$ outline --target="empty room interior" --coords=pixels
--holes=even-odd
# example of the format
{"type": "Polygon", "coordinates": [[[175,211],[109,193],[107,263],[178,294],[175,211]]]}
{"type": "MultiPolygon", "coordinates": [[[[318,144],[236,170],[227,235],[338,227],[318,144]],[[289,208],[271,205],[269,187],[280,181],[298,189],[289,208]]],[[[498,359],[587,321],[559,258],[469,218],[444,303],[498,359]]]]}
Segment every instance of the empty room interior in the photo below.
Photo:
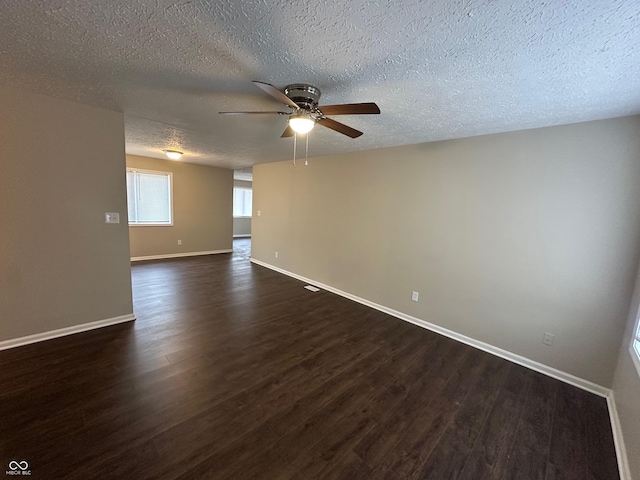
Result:
{"type": "Polygon", "coordinates": [[[640,480],[640,4],[634,0],[588,2],[476,0],[291,2],[174,1],[0,0],[0,101],[0,225],[0,472],[39,479],[109,479],[640,480]]]}

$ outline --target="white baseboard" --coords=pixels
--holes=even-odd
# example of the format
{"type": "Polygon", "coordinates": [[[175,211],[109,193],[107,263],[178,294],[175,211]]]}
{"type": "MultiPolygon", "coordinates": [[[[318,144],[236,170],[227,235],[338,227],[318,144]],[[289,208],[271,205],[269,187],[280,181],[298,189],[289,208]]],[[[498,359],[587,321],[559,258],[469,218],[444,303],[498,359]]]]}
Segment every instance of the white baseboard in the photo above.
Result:
{"type": "Polygon", "coordinates": [[[163,259],[195,256],[217,254],[228,253],[232,253],[234,249],[224,249],[222,250],[191,252],[179,253],[145,256],[135,257],[131,257],[130,260],[132,262],[150,260],[163,259]]]}
{"type": "Polygon", "coordinates": [[[614,441],[620,476],[620,480],[632,480],[631,474],[628,462],[627,453],[622,433],[621,425],[613,392],[611,392],[607,399],[608,408],[614,441]]]}
{"type": "Polygon", "coordinates": [[[251,258],[251,262],[273,270],[319,287],[323,289],[393,316],[400,319],[474,347],[528,368],[603,397],[607,398],[612,393],[610,389],[530,359],[450,330],[418,318],[337,289],[328,285],[323,284],[255,259],[251,258]]]}
{"type": "Polygon", "coordinates": [[[104,327],[116,324],[123,323],[136,320],[134,314],[128,314],[120,316],[73,326],[45,332],[0,342],[0,350],[4,350],[60,337],[104,327]]]}
{"type": "Polygon", "coordinates": [[[250,238],[251,236],[251,234],[237,234],[233,235],[233,238],[250,238]]]}

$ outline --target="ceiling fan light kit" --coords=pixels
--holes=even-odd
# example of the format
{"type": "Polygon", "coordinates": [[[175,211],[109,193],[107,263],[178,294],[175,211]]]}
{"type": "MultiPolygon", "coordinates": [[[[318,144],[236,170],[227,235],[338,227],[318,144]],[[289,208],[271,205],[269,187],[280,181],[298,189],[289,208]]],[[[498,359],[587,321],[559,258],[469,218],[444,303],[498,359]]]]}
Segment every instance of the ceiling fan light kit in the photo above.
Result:
{"type": "Polygon", "coordinates": [[[318,105],[321,93],[317,87],[306,84],[292,84],[285,87],[284,92],[265,82],[253,81],[255,85],[291,109],[289,112],[276,111],[258,112],[218,112],[222,114],[269,114],[288,115],[289,119],[287,127],[281,136],[282,138],[291,137],[297,133],[302,134],[308,133],[314,127],[316,123],[353,138],[360,137],[364,133],[331,119],[326,115],[379,114],[380,110],[374,102],[322,106],[318,105]]]}
{"type": "Polygon", "coordinates": [[[315,127],[315,122],[310,116],[302,114],[289,117],[289,126],[293,129],[295,133],[300,134],[305,134],[311,131],[315,127]]]}

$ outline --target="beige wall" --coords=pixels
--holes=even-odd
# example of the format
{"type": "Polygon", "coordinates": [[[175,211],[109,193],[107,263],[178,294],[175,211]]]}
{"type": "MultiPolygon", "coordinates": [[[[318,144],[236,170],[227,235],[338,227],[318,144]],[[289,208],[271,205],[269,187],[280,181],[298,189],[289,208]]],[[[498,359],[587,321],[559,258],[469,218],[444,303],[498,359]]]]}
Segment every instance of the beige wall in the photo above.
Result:
{"type": "Polygon", "coordinates": [[[138,257],[195,252],[202,252],[232,249],[232,204],[233,170],[152,158],[127,155],[126,160],[127,167],[134,167],[142,169],[173,172],[173,226],[130,226],[130,248],[132,257],[138,257]],[[178,245],[178,240],[182,240],[182,245],[178,245]]]}
{"type": "MultiPolygon", "coordinates": [[[[251,218],[245,218],[241,217],[237,218],[234,217],[233,222],[233,236],[251,236],[251,218]]],[[[234,187],[248,188],[252,188],[252,181],[234,180],[234,187]]]]}
{"type": "Polygon", "coordinates": [[[254,216],[252,254],[254,258],[610,388],[632,291],[640,244],[640,188],[640,117],[630,117],[594,122],[378,150],[312,159],[307,167],[294,167],[288,162],[254,165],[254,212],[261,209],[261,216],[254,216]],[[554,347],[542,345],[543,331],[556,335],[554,347]],[[411,291],[420,291],[420,302],[411,302],[411,291]]]}
{"type": "Polygon", "coordinates": [[[0,226],[0,341],[111,318],[132,313],[128,233],[126,221],[126,200],[123,114],[36,95],[0,88],[2,111],[0,118],[0,226]],[[105,224],[104,212],[120,212],[123,221],[119,224],[105,224]]]}
{"type": "Polygon", "coordinates": [[[613,388],[615,400],[628,457],[632,478],[640,479],[640,458],[637,454],[640,450],[640,373],[636,370],[631,358],[630,347],[640,309],[640,273],[636,280],[636,286],[629,314],[625,335],[621,346],[619,358],[614,380],[613,388]]]}

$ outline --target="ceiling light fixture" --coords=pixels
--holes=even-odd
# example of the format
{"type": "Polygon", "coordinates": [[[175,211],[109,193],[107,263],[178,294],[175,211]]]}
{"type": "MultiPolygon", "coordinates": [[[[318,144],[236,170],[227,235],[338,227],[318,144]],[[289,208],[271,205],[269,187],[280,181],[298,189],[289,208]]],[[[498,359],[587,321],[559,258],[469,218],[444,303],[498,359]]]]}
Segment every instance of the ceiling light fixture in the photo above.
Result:
{"type": "Polygon", "coordinates": [[[296,133],[301,134],[305,134],[312,130],[315,125],[315,121],[308,116],[309,115],[297,115],[289,117],[289,125],[296,133]]]}
{"type": "Polygon", "coordinates": [[[184,153],[179,151],[173,150],[163,150],[163,151],[169,159],[175,160],[179,160],[183,154],[184,153]]]}

